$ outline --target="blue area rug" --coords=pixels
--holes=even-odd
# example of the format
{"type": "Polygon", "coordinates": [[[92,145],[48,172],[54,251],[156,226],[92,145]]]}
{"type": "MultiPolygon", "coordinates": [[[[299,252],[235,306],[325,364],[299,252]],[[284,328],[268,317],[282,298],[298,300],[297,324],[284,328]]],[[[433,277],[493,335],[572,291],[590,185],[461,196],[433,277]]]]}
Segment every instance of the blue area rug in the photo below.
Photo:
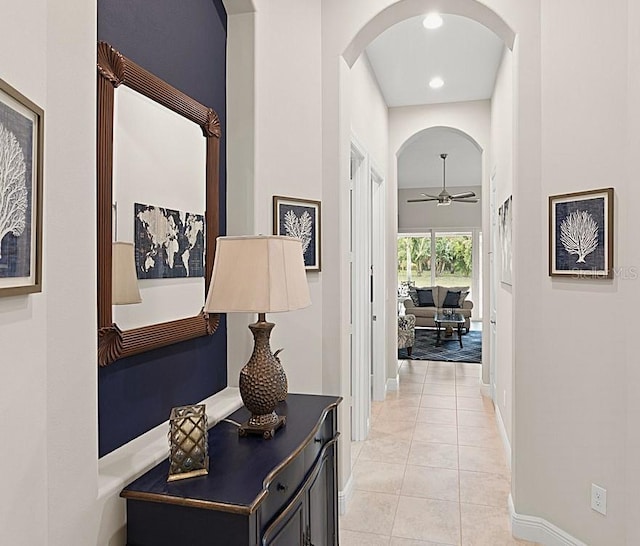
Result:
{"type": "Polygon", "coordinates": [[[412,351],[412,355],[408,356],[407,349],[398,349],[398,359],[404,359],[461,362],[480,363],[482,355],[482,332],[478,331],[472,331],[462,336],[463,348],[460,348],[456,335],[454,334],[453,338],[446,338],[441,334],[444,341],[441,346],[437,347],[436,344],[437,335],[435,329],[426,329],[416,328],[416,339],[412,351]]]}

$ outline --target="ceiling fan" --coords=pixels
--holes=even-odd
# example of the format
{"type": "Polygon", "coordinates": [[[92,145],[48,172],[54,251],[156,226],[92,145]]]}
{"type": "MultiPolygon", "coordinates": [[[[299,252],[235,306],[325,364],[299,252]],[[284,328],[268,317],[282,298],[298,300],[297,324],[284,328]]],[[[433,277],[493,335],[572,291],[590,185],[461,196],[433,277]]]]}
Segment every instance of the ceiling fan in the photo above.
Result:
{"type": "Polygon", "coordinates": [[[424,198],[406,200],[409,202],[416,202],[437,201],[437,206],[448,206],[454,201],[464,203],[478,203],[479,200],[476,197],[474,192],[470,191],[451,195],[446,188],[446,159],[448,154],[444,153],[439,155],[443,161],[443,190],[436,196],[423,193],[421,194],[424,198]]]}

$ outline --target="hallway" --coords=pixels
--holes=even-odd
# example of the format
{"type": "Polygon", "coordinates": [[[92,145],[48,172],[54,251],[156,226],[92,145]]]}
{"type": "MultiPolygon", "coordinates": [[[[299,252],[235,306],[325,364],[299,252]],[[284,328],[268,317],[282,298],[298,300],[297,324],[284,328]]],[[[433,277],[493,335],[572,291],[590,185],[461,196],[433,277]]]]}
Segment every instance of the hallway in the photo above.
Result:
{"type": "Polygon", "coordinates": [[[373,403],[371,432],[367,441],[352,443],[354,491],[346,516],[340,518],[340,546],[440,546],[444,545],[481,546],[525,545],[531,543],[511,538],[507,505],[510,483],[510,474],[496,426],[492,402],[480,395],[480,365],[443,362],[411,361],[401,362],[399,391],[389,392],[385,401],[373,403]]]}

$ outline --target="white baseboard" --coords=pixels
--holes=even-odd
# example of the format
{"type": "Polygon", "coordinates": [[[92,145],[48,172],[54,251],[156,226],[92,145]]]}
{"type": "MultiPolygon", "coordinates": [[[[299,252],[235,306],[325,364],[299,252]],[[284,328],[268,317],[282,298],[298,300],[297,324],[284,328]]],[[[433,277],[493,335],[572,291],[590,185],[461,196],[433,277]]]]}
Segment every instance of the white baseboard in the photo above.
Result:
{"type": "Polygon", "coordinates": [[[511,471],[511,467],[512,453],[510,443],[506,429],[498,405],[494,403],[494,407],[497,425],[499,434],[504,448],[506,461],[509,468],[511,471]]]}
{"type": "Polygon", "coordinates": [[[353,494],[354,486],[353,474],[352,472],[343,490],[338,492],[338,503],[339,515],[345,515],[347,508],[353,494]]]}
{"type": "Polygon", "coordinates": [[[491,386],[492,385],[481,382],[480,385],[480,389],[481,395],[490,399],[492,399],[491,386]]]}
{"type": "Polygon", "coordinates": [[[511,495],[509,495],[508,504],[510,513],[513,537],[520,539],[536,542],[545,546],[587,546],[585,543],[574,537],[542,518],[538,517],[525,515],[516,513],[511,495]]]}
{"type": "Polygon", "coordinates": [[[395,378],[387,378],[386,385],[386,390],[389,391],[395,391],[399,390],[399,377],[397,374],[395,378]]]}

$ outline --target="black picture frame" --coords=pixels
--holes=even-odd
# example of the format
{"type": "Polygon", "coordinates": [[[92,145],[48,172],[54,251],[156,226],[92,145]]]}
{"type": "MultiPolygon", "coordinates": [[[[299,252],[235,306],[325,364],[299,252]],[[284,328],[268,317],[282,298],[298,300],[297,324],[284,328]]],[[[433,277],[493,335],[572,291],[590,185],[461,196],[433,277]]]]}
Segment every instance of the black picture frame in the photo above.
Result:
{"type": "Polygon", "coordinates": [[[559,277],[604,279],[613,277],[614,240],[614,188],[592,190],[549,196],[549,275],[559,277]]]}
{"type": "Polygon", "coordinates": [[[513,250],[512,245],[513,241],[512,236],[513,212],[513,197],[510,195],[499,208],[498,214],[499,218],[499,234],[501,249],[501,274],[500,278],[501,282],[510,286],[513,284],[512,265],[513,250]]]}
{"type": "Polygon", "coordinates": [[[321,202],[319,201],[273,195],[273,234],[301,238],[303,246],[305,269],[309,271],[321,271],[321,202]]]}
{"type": "Polygon", "coordinates": [[[0,218],[0,296],[11,296],[42,292],[42,214],[44,138],[44,110],[0,78],[0,159],[4,164],[1,169],[7,175],[0,180],[0,210],[12,212],[0,218]]]}

